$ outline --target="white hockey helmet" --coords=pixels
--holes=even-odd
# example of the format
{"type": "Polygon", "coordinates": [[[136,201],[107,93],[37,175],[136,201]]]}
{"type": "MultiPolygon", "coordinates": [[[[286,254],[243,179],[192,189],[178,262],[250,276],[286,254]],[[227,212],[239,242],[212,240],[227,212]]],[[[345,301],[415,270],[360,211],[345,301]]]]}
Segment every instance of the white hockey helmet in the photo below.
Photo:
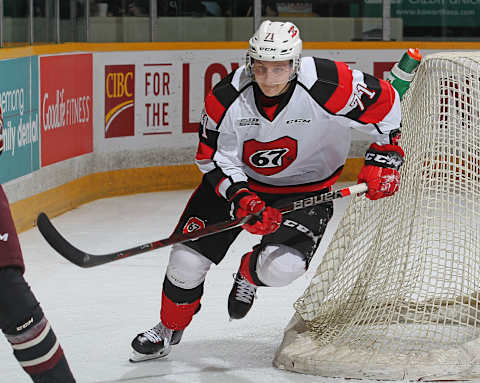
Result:
{"type": "Polygon", "coordinates": [[[292,60],[292,73],[289,80],[294,78],[300,67],[300,59],[302,51],[302,42],[298,28],[292,22],[273,22],[266,19],[259,27],[249,41],[249,46],[246,57],[246,66],[247,72],[253,79],[253,74],[252,70],[253,60],[272,61],[283,61],[292,60]]]}

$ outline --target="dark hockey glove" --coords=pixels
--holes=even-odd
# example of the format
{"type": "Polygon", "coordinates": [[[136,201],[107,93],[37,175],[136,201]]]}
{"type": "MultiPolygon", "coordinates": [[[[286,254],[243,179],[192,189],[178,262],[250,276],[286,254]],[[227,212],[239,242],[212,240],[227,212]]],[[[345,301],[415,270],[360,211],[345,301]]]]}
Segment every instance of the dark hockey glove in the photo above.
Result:
{"type": "Polygon", "coordinates": [[[366,197],[372,200],[375,200],[393,195],[399,189],[400,177],[398,170],[404,161],[404,153],[401,147],[397,145],[380,145],[373,143],[366,152],[365,162],[358,176],[358,183],[366,182],[368,186],[368,190],[366,197]]]}
{"type": "Polygon", "coordinates": [[[282,220],[282,216],[279,210],[265,205],[265,203],[256,193],[244,188],[236,192],[230,200],[232,216],[241,219],[249,215],[256,215],[246,224],[242,225],[243,228],[253,234],[264,235],[272,233],[280,227],[282,220]]]}

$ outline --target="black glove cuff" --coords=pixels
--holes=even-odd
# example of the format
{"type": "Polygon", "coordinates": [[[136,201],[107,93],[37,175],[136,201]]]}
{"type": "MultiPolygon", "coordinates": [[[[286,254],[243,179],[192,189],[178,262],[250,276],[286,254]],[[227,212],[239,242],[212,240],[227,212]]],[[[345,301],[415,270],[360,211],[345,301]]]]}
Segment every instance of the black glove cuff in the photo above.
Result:
{"type": "Polygon", "coordinates": [[[371,165],[384,168],[391,168],[397,170],[400,168],[404,161],[403,157],[398,153],[394,151],[385,151],[369,148],[366,153],[365,158],[365,165],[371,165]]]}
{"type": "Polygon", "coordinates": [[[249,187],[248,182],[244,181],[245,182],[237,182],[230,185],[226,191],[226,197],[228,201],[231,201],[232,198],[239,190],[244,189],[249,189],[249,187]]]}
{"type": "Polygon", "coordinates": [[[239,190],[238,190],[236,194],[233,195],[229,201],[230,205],[230,215],[233,219],[237,218],[236,213],[239,207],[239,201],[244,197],[248,195],[252,195],[253,193],[248,189],[243,188],[239,190]]]}

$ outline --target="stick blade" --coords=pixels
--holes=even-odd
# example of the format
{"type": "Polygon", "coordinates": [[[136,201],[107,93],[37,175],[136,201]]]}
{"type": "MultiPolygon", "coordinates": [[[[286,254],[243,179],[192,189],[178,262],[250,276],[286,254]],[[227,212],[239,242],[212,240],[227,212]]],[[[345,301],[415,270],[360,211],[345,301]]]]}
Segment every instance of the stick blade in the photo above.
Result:
{"type": "Polygon", "coordinates": [[[42,212],[37,216],[37,226],[40,232],[49,245],[58,252],[61,256],[80,267],[92,267],[89,263],[90,255],[80,250],[69,243],[55,228],[46,214],[42,212]]]}

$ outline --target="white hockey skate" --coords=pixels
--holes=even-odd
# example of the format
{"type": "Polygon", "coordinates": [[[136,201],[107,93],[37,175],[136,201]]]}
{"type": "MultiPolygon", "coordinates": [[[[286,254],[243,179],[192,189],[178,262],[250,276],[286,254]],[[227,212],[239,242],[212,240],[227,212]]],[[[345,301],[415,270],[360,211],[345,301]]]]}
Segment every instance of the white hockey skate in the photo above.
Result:
{"type": "Polygon", "coordinates": [[[166,328],[161,322],[151,329],[137,335],[133,340],[131,344],[133,349],[133,353],[129,360],[134,363],[153,359],[161,358],[167,356],[171,350],[171,346],[179,343],[183,334],[183,330],[177,331],[166,328]]]}

